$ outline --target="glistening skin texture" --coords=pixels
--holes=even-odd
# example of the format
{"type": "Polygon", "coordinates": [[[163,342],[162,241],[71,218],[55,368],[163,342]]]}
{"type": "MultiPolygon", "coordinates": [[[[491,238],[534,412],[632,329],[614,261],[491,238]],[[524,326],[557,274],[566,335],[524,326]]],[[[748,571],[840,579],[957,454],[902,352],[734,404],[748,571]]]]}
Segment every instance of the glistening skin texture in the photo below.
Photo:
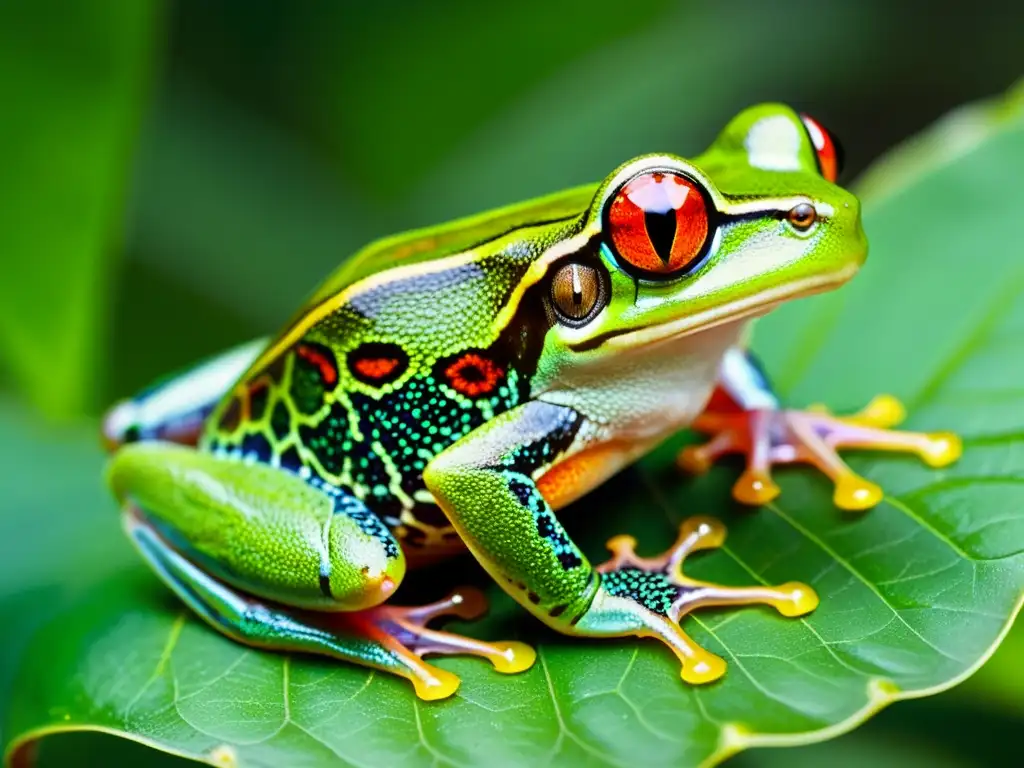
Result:
{"type": "Polygon", "coordinates": [[[272,649],[323,654],[405,676],[425,700],[451,696],[459,679],[423,660],[424,654],[476,654],[508,674],[531,666],[534,651],[518,642],[485,642],[431,629],[426,622],[441,615],[476,616],[486,607],[479,593],[463,589],[432,605],[410,609],[387,604],[408,569],[468,549],[498,584],[538,619],[566,635],[656,637],[677,653],[687,683],[707,683],[725,674],[724,661],[696,645],[679,627],[684,614],[702,606],[767,604],[786,617],[804,615],[818,604],[806,585],[730,587],[693,581],[682,572],[688,554],[722,544],[724,529],[710,517],[686,520],[674,547],[658,558],[639,558],[628,535],[610,540],[611,560],[593,567],[561,526],[556,513],[680,429],[693,426],[711,439],[680,454],[680,465],[698,472],[726,453],[743,453],[748,461],[733,494],[749,505],[765,503],[779,493],[769,471],[775,463],[810,462],[835,481],[835,503],[846,509],[868,509],[880,499],[881,489],[848,469],[834,450],[848,446],[913,452],[935,467],[956,460],[960,444],[954,436],[889,431],[903,415],[898,402],[882,396],[851,418],[782,409],[744,343],[752,319],[791,299],[839,286],[854,274],[867,255],[857,199],[835,184],[840,162],[837,144],[818,123],[777,104],[742,111],[701,156],[646,155],[622,165],[603,182],[371,244],[332,275],[277,337],[239,347],[166,381],[111,409],[103,430],[114,454],[108,472],[129,535],[154,571],[206,622],[239,642],[272,649]]]}

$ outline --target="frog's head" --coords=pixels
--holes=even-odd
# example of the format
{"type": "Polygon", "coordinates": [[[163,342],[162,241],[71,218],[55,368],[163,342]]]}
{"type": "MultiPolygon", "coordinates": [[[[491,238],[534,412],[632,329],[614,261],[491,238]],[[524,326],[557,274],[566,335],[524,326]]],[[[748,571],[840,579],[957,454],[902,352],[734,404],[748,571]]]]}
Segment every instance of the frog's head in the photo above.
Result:
{"type": "Polygon", "coordinates": [[[850,278],[865,259],[866,247],[857,198],[834,183],[839,169],[838,145],[818,123],[781,105],[762,105],[746,110],[733,119],[709,149],[692,161],[673,155],[646,155],[622,166],[600,185],[579,234],[551,250],[565,250],[547,261],[550,306],[556,318],[554,348],[562,354],[624,350],[669,338],[693,334],[722,324],[763,313],[784,301],[838,286],[850,278]]]}

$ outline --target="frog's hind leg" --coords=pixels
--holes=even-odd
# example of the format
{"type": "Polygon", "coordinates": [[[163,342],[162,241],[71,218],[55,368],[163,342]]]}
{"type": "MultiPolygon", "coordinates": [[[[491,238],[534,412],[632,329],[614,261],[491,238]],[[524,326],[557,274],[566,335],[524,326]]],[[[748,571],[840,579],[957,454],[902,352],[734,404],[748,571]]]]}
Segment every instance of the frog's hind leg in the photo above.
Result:
{"type": "Polygon", "coordinates": [[[312,653],[378,669],[409,679],[420,699],[431,700],[449,697],[459,688],[459,677],[422,660],[425,654],[458,654],[479,655],[490,661],[498,672],[515,673],[531,667],[535,654],[530,647],[517,642],[489,643],[425,627],[427,622],[447,615],[472,620],[486,611],[486,601],[479,591],[468,589],[456,591],[440,602],[416,608],[384,606],[347,613],[331,613],[296,609],[248,595],[209,575],[172,547],[138,511],[129,505],[122,514],[127,535],[160,578],[203,620],[229,638],[251,646],[278,651],[312,653]]]}
{"type": "Polygon", "coordinates": [[[123,444],[142,441],[163,440],[193,446],[197,441],[204,422],[231,387],[251,365],[268,342],[266,338],[260,338],[213,356],[158,382],[139,393],[116,404],[105,414],[102,426],[102,439],[108,449],[112,451],[123,444]]]}
{"type": "Polygon", "coordinates": [[[818,597],[810,587],[794,582],[773,586],[729,587],[692,579],[684,575],[682,569],[685,559],[694,551],[719,547],[724,540],[725,530],[721,523],[711,518],[693,517],[683,522],[677,542],[663,555],[653,558],[638,557],[634,550],[636,541],[630,536],[618,536],[607,542],[613,557],[595,569],[601,574],[601,584],[592,613],[576,626],[579,634],[616,634],[617,625],[630,628],[629,634],[658,638],[672,649],[682,664],[681,676],[684,681],[695,684],[711,682],[725,674],[725,661],[697,645],[681,628],[680,621],[689,613],[701,607],[761,604],[773,607],[783,616],[796,617],[809,613],[818,605],[818,597]]]}

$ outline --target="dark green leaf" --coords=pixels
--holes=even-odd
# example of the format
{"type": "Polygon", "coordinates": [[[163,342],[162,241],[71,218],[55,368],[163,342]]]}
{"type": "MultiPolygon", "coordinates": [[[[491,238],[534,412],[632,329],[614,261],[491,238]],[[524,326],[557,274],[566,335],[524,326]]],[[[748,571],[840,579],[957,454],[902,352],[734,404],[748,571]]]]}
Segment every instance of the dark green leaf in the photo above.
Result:
{"type": "MultiPolygon", "coordinates": [[[[693,636],[731,662],[725,680],[707,688],[682,685],[674,658],[652,641],[583,642],[546,633],[493,588],[495,608],[489,620],[464,629],[491,637],[519,635],[539,645],[539,663],[528,673],[505,679],[474,660],[446,659],[439,663],[463,676],[463,687],[454,699],[429,705],[415,699],[405,682],[349,666],[251,651],[225,640],[191,618],[141,567],[111,577],[59,612],[34,642],[21,667],[9,724],[14,748],[54,729],[103,728],[210,761],[234,757],[246,765],[707,765],[750,746],[808,743],[842,733],[895,699],[932,694],[963,680],[990,655],[1020,607],[1024,589],[1024,300],[1024,258],[1008,227],[1024,205],[1024,114],[1005,105],[976,107],[979,128],[966,141],[955,122],[939,126],[930,137],[935,146],[961,140],[960,152],[939,152],[901,169],[896,159],[879,167],[892,177],[867,204],[864,220],[874,249],[863,274],[835,296],[788,307],[759,326],[758,346],[794,403],[822,400],[839,409],[858,406],[879,390],[894,391],[911,405],[910,428],[957,430],[966,437],[966,454],[954,467],[934,471],[903,457],[857,457],[854,466],[888,490],[884,503],[856,517],[834,510],[826,481],[810,472],[785,472],[781,500],[759,511],[737,510],[727,499],[735,468],[723,467],[693,481],[673,473],[668,447],[576,506],[574,531],[596,559],[603,539],[624,529],[637,535],[644,553],[664,548],[681,518],[696,512],[719,514],[731,528],[727,546],[692,562],[691,575],[730,583],[808,581],[824,599],[819,609],[803,620],[784,620],[765,611],[704,612],[686,623],[693,636]]],[[[42,490],[56,516],[76,501],[102,507],[103,502],[65,487],[42,490]]],[[[444,568],[417,586],[438,592],[447,579],[444,568]]]]}
{"type": "Polygon", "coordinates": [[[0,130],[4,184],[0,190],[0,240],[4,269],[0,284],[0,364],[9,369],[35,403],[50,414],[71,415],[92,404],[100,364],[114,254],[118,252],[127,170],[148,83],[158,19],[159,2],[50,2],[40,1],[0,3],[0,103],[4,104],[0,130]]]}

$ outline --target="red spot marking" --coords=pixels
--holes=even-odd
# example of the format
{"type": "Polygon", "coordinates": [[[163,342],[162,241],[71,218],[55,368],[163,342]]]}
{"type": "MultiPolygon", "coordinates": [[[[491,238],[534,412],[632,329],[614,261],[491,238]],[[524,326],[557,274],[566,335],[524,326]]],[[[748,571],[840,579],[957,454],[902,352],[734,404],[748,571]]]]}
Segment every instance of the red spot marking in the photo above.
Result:
{"type": "Polygon", "coordinates": [[[334,363],[321,351],[310,345],[301,344],[296,347],[296,353],[306,361],[318,368],[325,385],[331,387],[337,383],[338,377],[338,372],[334,363]]]}
{"type": "Polygon", "coordinates": [[[678,272],[693,262],[701,253],[709,232],[709,217],[703,195],[695,183],[684,177],[670,172],[653,172],[641,175],[626,183],[615,196],[609,209],[608,222],[612,243],[621,258],[641,271],[658,275],[666,275],[678,272]],[[663,214],[674,211],[676,229],[667,259],[657,252],[647,227],[647,214],[663,214]]]}
{"type": "Polygon", "coordinates": [[[401,363],[397,358],[382,358],[366,358],[356,359],[352,364],[355,371],[361,376],[365,378],[376,380],[384,379],[390,376],[401,363]]]}
{"type": "Polygon", "coordinates": [[[802,113],[801,118],[810,136],[816,152],[818,163],[822,176],[828,181],[833,183],[837,181],[839,170],[839,161],[837,147],[830,133],[819,123],[808,115],[802,113]]]}
{"type": "Polygon", "coordinates": [[[445,375],[453,389],[462,394],[469,397],[476,397],[487,394],[494,390],[505,374],[505,370],[492,360],[475,353],[466,353],[457,359],[445,369],[445,375]]]}

